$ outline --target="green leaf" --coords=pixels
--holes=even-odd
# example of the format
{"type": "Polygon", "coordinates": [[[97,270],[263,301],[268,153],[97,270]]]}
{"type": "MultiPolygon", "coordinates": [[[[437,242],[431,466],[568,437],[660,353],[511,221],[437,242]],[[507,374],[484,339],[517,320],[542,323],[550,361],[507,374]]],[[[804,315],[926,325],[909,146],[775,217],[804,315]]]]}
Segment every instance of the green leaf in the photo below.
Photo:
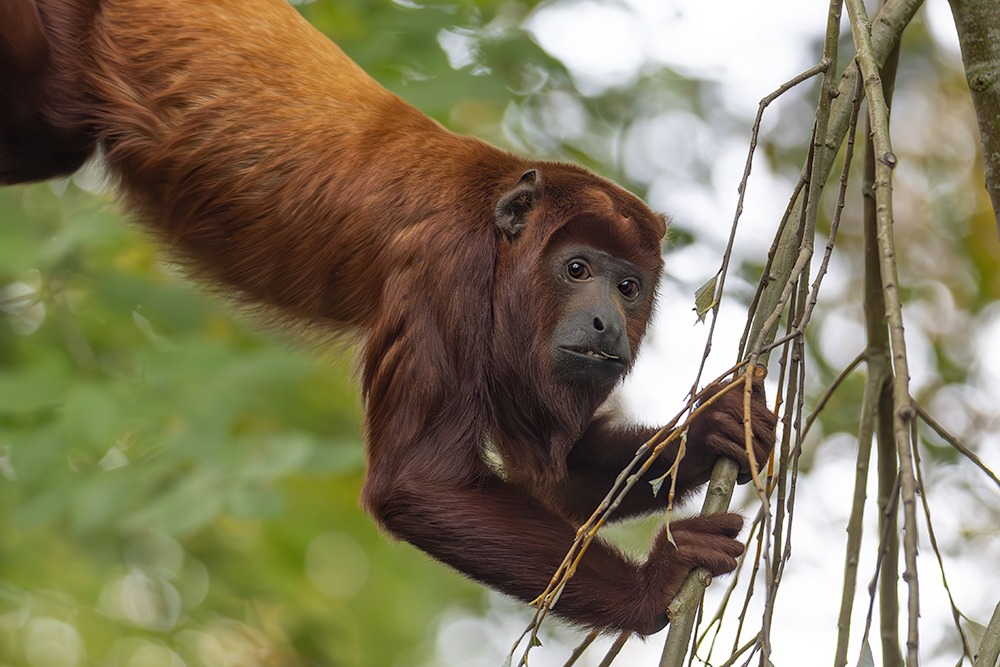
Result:
{"type": "Polygon", "coordinates": [[[715,294],[718,280],[718,273],[695,292],[695,310],[697,314],[699,322],[703,322],[708,313],[716,306],[717,302],[715,294]]]}
{"type": "Polygon", "coordinates": [[[875,667],[875,664],[871,648],[869,643],[866,639],[862,646],[860,658],[858,663],[858,667],[875,667]]]}
{"type": "Polygon", "coordinates": [[[961,621],[962,629],[965,631],[972,646],[980,647],[985,637],[987,630],[986,626],[980,623],[962,616],[961,621]]]}
{"type": "Polygon", "coordinates": [[[648,482],[651,486],[654,497],[658,496],[659,493],[666,480],[670,477],[668,473],[648,482]]]}

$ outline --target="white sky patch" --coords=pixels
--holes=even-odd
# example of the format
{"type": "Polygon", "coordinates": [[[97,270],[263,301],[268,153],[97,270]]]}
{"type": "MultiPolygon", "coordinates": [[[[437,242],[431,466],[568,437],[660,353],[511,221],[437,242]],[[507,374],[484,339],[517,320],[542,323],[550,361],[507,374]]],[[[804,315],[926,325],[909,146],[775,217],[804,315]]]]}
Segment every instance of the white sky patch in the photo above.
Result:
{"type": "Polygon", "coordinates": [[[621,3],[606,3],[593,0],[580,0],[543,5],[525,25],[544,49],[566,63],[583,92],[590,93],[633,82],[644,64],[665,65],[690,75],[714,79],[724,83],[734,99],[758,100],[783,81],[819,59],[813,45],[818,38],[816,26],[823,27],[828,3],[824,0],[745,2],[700,2],[696,0],[625,0],[621,3]],[[782,81],[772,81],[776,74],[782,81]]]}
{"type": "Polygon", "coordinates": [[[640,69],[648,58],[648,47],[643,43],[648,35],[638,15],[619,5],[591,0],[576,2],[545,5],[529,19],[525,26],[546,51],[567,64],[579,88],[586,93],[596,93],[606,88],[629,84],[637,78],[640,69]]]}
{"type": "Polygon", "coordinates": [[[957,59],[960,58],[960,47],[954,22],[949,3],[944,0],[932,0],[923,4],[929,30],[939,45],[947,49],[950,54],[957,59]]]}
{"type": "Polygon", "coordinates": [[[979,372],[983,382],[993,389],[993,395],[1000,396],[1000,354],[997,349],[1000,345],[1000,303],[996,303],[983,315],[982,322],[977,325],[978,334],[976,346],[980,363],[979,372]]]}
{"type": "Polygon", "coordinates": [[[452,68],[457,70],[475,64],[477,55],[477,40],[467,32],[456,30],[441,30],[438,34],[438,42],[445,54],[452,68]]]}

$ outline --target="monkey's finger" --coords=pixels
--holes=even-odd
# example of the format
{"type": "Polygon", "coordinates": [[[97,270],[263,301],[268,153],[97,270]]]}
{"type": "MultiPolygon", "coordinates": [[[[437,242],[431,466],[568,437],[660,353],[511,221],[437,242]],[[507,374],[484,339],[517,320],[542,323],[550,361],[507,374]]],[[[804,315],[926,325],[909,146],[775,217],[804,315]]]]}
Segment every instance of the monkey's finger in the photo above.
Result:
{"type": "MultiPolygon", "coordinates": [[[[676,539],[683,539],[682,534],[686,533],[719,535],[731,539],[736,538],[742,529],[745,520],[740,514],[732,513],[718,513],[716,514],[701,515],[671,522],[671,531],[676,539]]],[[[695,535],[690,539],[699,539],[699,536],[695,535]]]]}
{"type": "Polygon", "coordinates": [[[750,470],[745,447],[742,442],[718,433],[712,433],[704,437],[704,445],[717,454],[731,459],[738,464],[740,473],[746,473],[750,470]]]}
{"type": "Polygon", "coordinates": [[[733,571],[738,563],[738,559],[743,553],[744,547],[740,542],[719,536],[705,536],[705,541],[688,544],[678,549],[676,557],[679,561],[690,567],[704,567],[714,576],[719,576],[733,571]]]}

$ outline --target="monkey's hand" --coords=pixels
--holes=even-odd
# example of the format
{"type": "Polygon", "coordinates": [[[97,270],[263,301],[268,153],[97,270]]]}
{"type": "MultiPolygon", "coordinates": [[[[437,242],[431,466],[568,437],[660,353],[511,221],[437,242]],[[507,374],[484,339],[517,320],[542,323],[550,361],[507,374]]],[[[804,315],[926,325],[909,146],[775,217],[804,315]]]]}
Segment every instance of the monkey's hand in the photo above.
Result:
{"type": "Polygon", "coordinates": [[[676,595],[688,574],[694,568],[703,567],[716,577],[733,571],[744,550],[743,544],[736,539],[742,527],[743,519],[740,515],[727,513],[701,516],[670,522],[670,532],[671,542],[665,529],[655,539],[647,560],[642,567],[642,577],[648,618],[636,627],[636,631],[644,635],[656,632],[667,624],[667,607],[676,595]]]}
{"type": "MultiPolygon", "coordinates": [[[[744,423],[744,392],[742,384],[738,384],[723,395],[717,397],[707,409],[692,420],[688,429],[686,454],[681,463],[682,474],[687,477],[706,481],[717,458],[721,456],[728,457],[740,465],[738,483],[745,483],[751,479],[749,459],[747,453],[744,423]]],[[[776,432],[776,417],[766,404],[763,381],[754,380],[749,415],[752,426],[752,451],[759,471],[765,465],[775,444],[776,432]]],[[[702,399],[702,403],[715,396],[728,384],[720,383],[707,389],[702,399]]]]}

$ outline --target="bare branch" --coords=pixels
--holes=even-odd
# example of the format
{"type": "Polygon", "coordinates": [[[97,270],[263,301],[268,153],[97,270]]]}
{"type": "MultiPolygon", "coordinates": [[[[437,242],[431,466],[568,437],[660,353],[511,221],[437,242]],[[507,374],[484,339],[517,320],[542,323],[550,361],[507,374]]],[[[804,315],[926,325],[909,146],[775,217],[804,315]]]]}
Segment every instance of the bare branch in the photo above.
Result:
{"type": "Polygon", "coordinates": [[[986,632],[978,650],[973,667],[994,667],[1000,655],[1000,603],[998,603],[989,622],[986,632]]]}
{"type": "Polygon", "coordinates": [[[997,38],[997,32],[1000,27],[1000,4],[993,0],[949,0],[957,29],[967,79],[980,130],[986,185],[993,207],[997,228],[1000,234],[1000,42],[997,38]]]}
{"type": "Polygon", "coordinates": [[[919,588],[917,566],[916,483],[909,443],[909,426],[915,414],[909,400],[909,376],[905,337],[903,333],[902,304],[898,289],[898,280],[893,233],[892,196],[892,173],[897,161],[890,144],[888,110],[880,74],[880,65],[874,54],[871,37],[871,30],[863,0],[847,0],[858,63],[864,82],[872,131],[871,138],[876,157],[875,182],[874,186],[882,284],[891,348],[893,371],[893,430],[898,453],[904,520],[904,547],[906,566],[903,576],[909,590],[907,648],[907,666],[918,666],[919,628],[919,588]]]}

